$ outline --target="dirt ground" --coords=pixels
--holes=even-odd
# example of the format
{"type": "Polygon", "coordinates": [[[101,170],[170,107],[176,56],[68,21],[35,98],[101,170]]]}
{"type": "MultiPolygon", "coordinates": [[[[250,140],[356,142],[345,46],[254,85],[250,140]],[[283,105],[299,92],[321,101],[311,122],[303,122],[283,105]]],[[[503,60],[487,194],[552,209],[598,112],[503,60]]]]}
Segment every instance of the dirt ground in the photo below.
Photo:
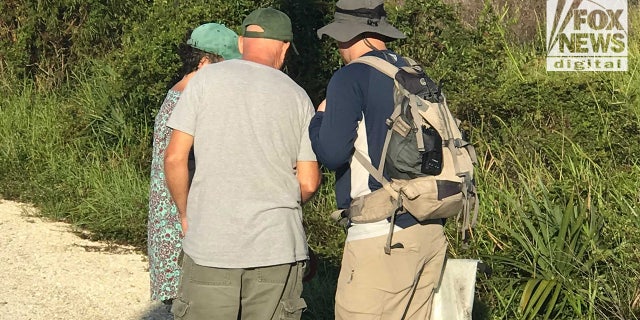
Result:
{"type": "Polygon", "coordinates": [[[70,319],[105,320],[110,319],[153,320],[173,319],[166,307],[160,303],[149,301],[149,283],[148,264],[146,256],[128,247],[118,246],[86,240],[73,233],[69,225],[64,223],[45,221],[37,216],[37,211],[29,206],[6,200],[0,200],[0,320],[47,320],[70,319]]]}

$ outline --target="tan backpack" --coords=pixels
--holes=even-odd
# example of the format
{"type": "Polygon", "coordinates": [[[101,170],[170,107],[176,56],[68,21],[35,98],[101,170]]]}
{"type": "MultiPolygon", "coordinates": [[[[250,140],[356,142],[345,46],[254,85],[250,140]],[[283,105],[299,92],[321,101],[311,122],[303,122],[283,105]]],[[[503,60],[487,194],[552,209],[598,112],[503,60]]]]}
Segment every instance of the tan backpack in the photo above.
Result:
{"type": "Polygon", "coordinates": [[[464,140],[458,125],[459,121],[453,117],[447,106],[446,100],[439,87],[425,75],[421,67],[409,58],[404,58],[410,66],[399,68],[381,58],[367,56],[358,58],[350,63],[363,63],[371,66],[394,79],[394,110],[387,123],[389,129],[386,136],[379,167],[375,168],[363,153],[356,151],[353,156],[384,187],[369,194],[354,199],[348,209],[336,211],[332,215],[335,219],[348,218],[355,223],[362,223],[380,221],[390,217],[391,224],[385,251],[390,255],[391,239],[396,215],[408,212],[420,221],[442,218],[448,218],[458,215],[462,218],[461,232],[464,240],[477,221],[478,203],[474,178],[474,166],[477,162],[474,147],[464,140]],[[390,181],[383,176],[384,171],[391,177],[390,181]]]}

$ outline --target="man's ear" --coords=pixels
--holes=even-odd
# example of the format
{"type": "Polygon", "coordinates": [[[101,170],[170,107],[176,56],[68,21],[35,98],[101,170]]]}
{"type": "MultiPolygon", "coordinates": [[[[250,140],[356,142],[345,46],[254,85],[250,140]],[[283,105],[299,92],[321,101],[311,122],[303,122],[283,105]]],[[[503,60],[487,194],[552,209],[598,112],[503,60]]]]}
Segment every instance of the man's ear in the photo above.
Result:
{"type": "Polygon", "coordinates": [[[282,61],[284,61],[287,52],[291,45],[291,43],[289,42],[284,42],[282,47],[281,60],[282,61]]]}
{"type": "Polygon", "coordinates": [[[239,36],[238,39],[238,49],[241,55],[242,53],[243,55],[243,46],[244,38],[243,36],[239,36]]]}

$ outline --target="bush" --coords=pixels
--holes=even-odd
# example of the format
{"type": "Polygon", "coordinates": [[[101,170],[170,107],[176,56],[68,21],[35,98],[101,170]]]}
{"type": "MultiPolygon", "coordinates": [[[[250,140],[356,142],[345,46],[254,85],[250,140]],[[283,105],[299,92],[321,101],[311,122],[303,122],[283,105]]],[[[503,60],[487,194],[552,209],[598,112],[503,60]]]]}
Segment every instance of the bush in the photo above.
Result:
{"type": "Polygon", "coordinates": [[[142,18],[145,13],[147,0],[120,0],[104,2],[95,0],[81,1],[70,0],[22,1],[9,0],[0,3],[0,70],[15,74],[19,77],[33,79],[41,86],[55,87],[67,80],[68,72],[74,65],[82,63],[83,59],[101,57],[106,53],[120,48],[120,41],[126,29],[132,22],[142,18]]]}

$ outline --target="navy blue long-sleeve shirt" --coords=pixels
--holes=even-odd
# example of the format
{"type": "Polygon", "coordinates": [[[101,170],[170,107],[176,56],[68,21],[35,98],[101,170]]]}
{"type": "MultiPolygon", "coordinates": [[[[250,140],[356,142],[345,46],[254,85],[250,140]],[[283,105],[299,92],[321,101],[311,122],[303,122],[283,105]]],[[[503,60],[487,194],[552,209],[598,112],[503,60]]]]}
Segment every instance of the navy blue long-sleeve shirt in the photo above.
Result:
{"type": "MultiPolygon", "coordinates": [[[[394,80],[372,67],[361,63],[353,63],[345,66],[336,72],[330,80],[327,90],[325,111],[316,113],[310,124],[310,137],[314,151],[319,161],[327,168],[336,171],[336,196],[338,208],[348,208],[352,199],[378,189],[382,186],[352,157],[356,148],[368,156],[375,167],[379,165],[387,129],[385,121],[391,114],[394,106],[393,95],[394,80]]],[[[388,49],[383,51],[372,51],[364,55],[383,58],[399,67],[406,65],[402,58],[388,49]]]]}

